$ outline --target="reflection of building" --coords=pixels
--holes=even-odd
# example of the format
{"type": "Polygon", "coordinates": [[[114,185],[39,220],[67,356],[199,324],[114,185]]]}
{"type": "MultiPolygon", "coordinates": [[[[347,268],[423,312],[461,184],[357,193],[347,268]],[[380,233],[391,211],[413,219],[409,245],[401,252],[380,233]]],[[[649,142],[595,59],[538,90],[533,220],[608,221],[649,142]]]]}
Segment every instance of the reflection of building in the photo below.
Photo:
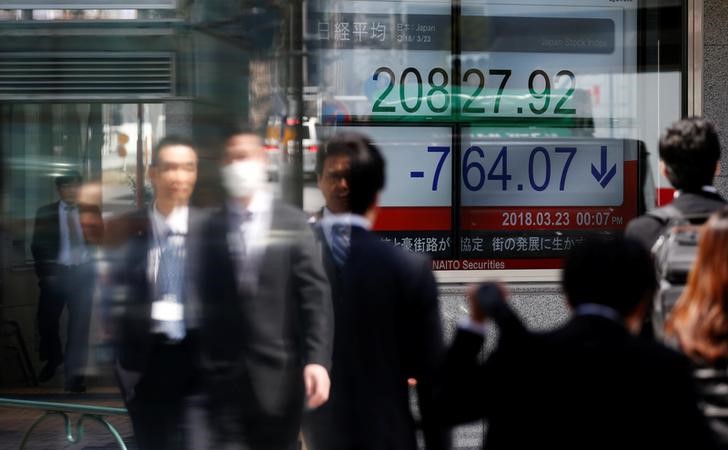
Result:
{"type": "Polygon", "coordinates": [[[149,0],[84,2],[0,0],[0,127],[0,145],[2,197],[0,216],[7,232],[3,234],[3,276],[0,318],[8,317],[6,307],[14,307],[12,318],[22,317],[25,338],[34,336],[33,317],[37,295],[36,280],[26,264],[31,261],[29,242],[36,208],[55,199],[54,177],[59,173],[73,167],[88,180],[102,181],[104,197],[103,208],[105,216],[134,208],[150,196],[146,171],[154,143],[167,133],[191,137],[201,143],[202,177],[198,194],[200,202],[215,200],[217,141],[230,125],[262,127],[272,110],[281,115],[280,82],[286,80],[286,60],[279,55],[285,39],[286,1],[217,1],[149,0]]]}
{"type": "MultiPolygon", "coordinates": [[[[283,107],[272,103],[280,74],[273,49],[283,38],[280,26],[283,10],[274,2],[243,2],[235,6],[222,2],[201,2],[193,7],[181,1],[101,2],[105,9],[81,9],[84,2],[75,2],[72,10],[59,0],[57,10],[40,9],[4,10],[0,22],[4,38],[0,43],[0,91],[4,146],[10,159],[22,165],[33,164],[25,156],[32,155],[46,167],[33,168],[40,173],[25,176],[25,170],[11,171],[10,186],[26,183],[27,202],[35,203],[34,196],[47,197],[50,184],[33,178],[41,174],[50,174],[52,167],[76,166],[88,178],[101,179],[105,168],[120,164],[133,176],[136,163],[146,164],[151,144],[165,134],[184,134],[209,143],[226,122],[264,124],[269,109],[283,107]],[[126,135],[129,141],[120,145],[118,135],[126,135]]],[[[13,216],[28,216],[13,204],[13,216]]],[[[19,2],[0,2],[0,6],[13,7],[19,2]]],[[[29,1],[22,5],[27,8],[38,2],[29,1]]]]}
{"type": "MultiPolygon", "coordinates": [[[[423,182],[416,195],[400,195],[396,203],[408,216],[396,216],[403,223],[433,224],[431,209],[423,218],[413,216],[420,195],[423,207],[452,208],[440,213],[443,236],[409,234],[394,221],[397,239],[430,253],[481,247],[472,241],[458,242],[464,217],[451,207],[461,201],[462,160],[467,148],[455,148],[467,141],[468,129],[494,139],[592,137],[600,139],[628,138],[644,142],[649,158],[640,158],[641,182],[657,171],[655,144],[661,128],[681,115],[700,114],[703,98],[706,113],[725,131],[728,121],[718,105],[725,103],[721,69],[709,64],[725,49],[725,33],[711,0],[706,3],[705,95],[702,86],[702,1],[603,2],[594,0],[350,2],[345,0],[311,0],[306,2],[243,0],[0,0],[0,156],[6,171],[3,174],[3,216],[11,235],[12,266],[22,268],[35,207],[53,198],[52,176],[62,168],[77,167],[88,178],[103,181],[106,213],[132,207],[143,198],[149,148],[163,133],[190,135],[203,143],[203,176],[214,179],[215,142],[227,122],[244,123],[261,130],[270,122],[284,121],[287,114],[318,115],[319,122],[363,126],[382,131],[387,126],[393,151],[401,157],[410,144],[421,144],[392,183],[423,182]],[[592,45],[591,53],[562,47],[571,29],[559,22],[560,15],[608,26],[611,19],[615,24],[614,47],[603,51],[592,45]],[[555,112],[574,75],[574,95],[562,106],[580,113],[559,124],[555,112]],[[518,29],[524,20],[539,20],[523,37],[512,32],[506,38],[493,30],[518,29]],[[299,54],[292,24],[301,26],[305,52],[299,54]],[[545,108],[545,79],[551,80],[555,95],[545,108]],[[427,146],[450,146],[451,152],[442,161],[440,150],[427,152],[427,146]],[[399,117],[373,114],[373,102],[381,99],[378,108],[386,113],[395,109],[399,117]],[[410,161],[426,160],[432,165],[404,167],[410,161]],[[57,9],[31,9],[33,5],[57,4],[57,9]],[[290,108],[299,93],[307,104],[290,108]],[[445,161],[447,178],[437,169],[438,162],[445,161]],[[554,48],[530,51],[535,43],[554,48]],[[438,171],[440,183],[433,189],[433,174],[438,171]],[[503,71],[512,71],[507,85],[503,71]],[[466,104],[473,113],[460,113],[466,104]]],[[[14,293],[34,290],[32,277],[15,273],[4,289],[14,293]]],[[[485,167],[483,177],[512,174],[492,158],[485,167]]],[[[205,200],[216,192],[211,183],[202,182],[198,200],[205,200]]],[[[658,175],[648,197],[664,186],[658,175]]],[[[278,142],[288,143],[287,129],[278,132],[278,142]]],[[[528,176],[508,186],[528,185],[528,176]]]]}

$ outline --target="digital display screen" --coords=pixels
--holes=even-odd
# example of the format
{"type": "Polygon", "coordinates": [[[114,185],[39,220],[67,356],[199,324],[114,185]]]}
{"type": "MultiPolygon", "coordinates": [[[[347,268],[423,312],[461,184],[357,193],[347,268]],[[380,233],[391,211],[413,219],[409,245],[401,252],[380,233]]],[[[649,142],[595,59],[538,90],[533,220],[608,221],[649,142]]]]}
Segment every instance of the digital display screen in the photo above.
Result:
{"type": "Polygon", "coordinates": [[[462,169],[461,193],[463,206],[616,206],[623,202],[624,151],[622,140],[607,139],[533,140],[529,141],[509,140],[483,140],[477,138],[478,134],[476,130],[465,136],[461,163],[462,169]]]}
{"type": "Polygon", "coordinates": [[[617,233],[638,213],[640,141],[630,132],[638,112],[636,30],[636,6],[606,0],[506,2],[463,2],[454,18],[451,2],[326,1],[312,2],[306,21],[306,46],[315,61],[309,75],[317,83],[321,100],[318,113],[329,134],[343,129],[368,134],[383,152],[387,163],[387,186],[381,197],[381,214],[374,227],[384,239],[412,251],[429,254],[435,258],[434,269],[558,268],[565,252],[591,235],[617,233]]]}
{"type": "Polygon", "coordinates": [[[450,67],[451,45],[451,19],[449,3],[431,4],[420,4],[381,2],[333,2],[325,11],[315,10],[310,14],[306,33],[308,47],[317,54],[324,106],[323,111],[324,120],[337,117],[372,118],[395,120],[420,119],[425,117],[452,118],[452,80],[450,67]]]}
{"type": "Polygon", "coordinates": [[[324,128],[324,137],[337,132],[356,132],[366,134],[381,151],[386,163],[386,184],[379,201],[380,208],[374,228],[385,240],[409,250],[429,254],[437,258],[452,258],[453,241],[451,236],[452,222],[452,135],[450,127],[418,127],[415,134],[412,127],[358,126],[354,127],[334,126],[324,128]]]}

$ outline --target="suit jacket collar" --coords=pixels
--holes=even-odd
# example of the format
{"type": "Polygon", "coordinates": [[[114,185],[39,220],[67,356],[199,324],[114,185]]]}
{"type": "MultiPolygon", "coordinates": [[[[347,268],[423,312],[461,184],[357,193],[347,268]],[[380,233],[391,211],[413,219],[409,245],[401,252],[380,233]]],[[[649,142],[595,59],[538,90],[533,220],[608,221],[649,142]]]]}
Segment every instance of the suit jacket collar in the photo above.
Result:
{"type": "Polygon", "coordinates": [[[629,331],[625,328],[624,324],[607,318],[595,315],[582,315],[572,317],[561,330],[573,336],[591,337],[597,340],[608,340],[618,336],[625,336],[630,335],[629,331]]]}
{"type": "MultiPolygon", "coordinates": [[[[152,230],[152,219],[150,209],[149,208],[139,209],[130,214],[128,218],[129,226],[128,238],[131,242],[131,246],[130,263],[139,267],[139,269],[145,273],[148,265],[148,254],[150,249],[154,244],[152,230]]],[[[189,207],[187,236],[197,236],[192,239],[200,239],[199,232],[202,226],[204,215],[201,211],[193,207],[189,207]]],[[[192,241],[188,238],[185,244],[188,250],[192,241]]]]}
{"type": "Polygon", "coordinates": [[[674,203],[676,205],[685,204],[693,202],[697,199],[707,199],[716,201],[725,202],[725,199],[717,192],[713,192],[702,190],[700,191],[686,191],[682,192],[675,198],[674,203]]]}
{"type": "MultiPolygon", "coordinates": [[[[218,220],[219,232],[222,238],[216,240],[221,243],[223,248],[220,249],[220,255],[224,255],[225,260],[230,266],[238,293],[245,295],[252,294],[260,283],[260,277],[264,270],[268,270],[268,244],[263,245],[262,252],[258,255],[256,271],[254,275],[255,282],[255,286],[242,286],[238,277],[238,267],[233,253],[231,250],[229,233],[237,231],[231,229],[231,214],[237,214],[234,210],[237,206],[227,201],[217,214],[218,220]]],[[[269,214],[269,218],[265,235],[264,242],[270,242],[270,237],[271,233],[281,226],[281,206],[280,201],[271,196],[270,198],[262,199],[270,201],[266,211],[259,211],[259,213],[269,214]]]]}

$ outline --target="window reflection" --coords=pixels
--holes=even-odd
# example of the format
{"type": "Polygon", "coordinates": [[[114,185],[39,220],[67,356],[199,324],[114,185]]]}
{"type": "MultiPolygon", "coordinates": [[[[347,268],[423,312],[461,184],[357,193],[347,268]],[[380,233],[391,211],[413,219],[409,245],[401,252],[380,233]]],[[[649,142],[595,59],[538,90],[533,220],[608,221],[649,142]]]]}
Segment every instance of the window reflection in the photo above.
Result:
{"type": "MultiPolygon", "coordinates": [[[[317,184],[316,158],[326,137],[350,130],[369,135],[387,158],[387,180],[376,230],[390,244],[433,257],[435,270],[541,269],[559,267],[561,255],[586,233],[618,233],[628,220],[672,192],[657,170],[657,137],[667,124],[680,117],[682,106],[681,6],[637,9],[630,2],[560,1],[462,1],[456,9],[451,1],[315,1],[173,2],[116,2],[121,9],[56,7],[22,9],[0,0],[0,20],[9,38],[0,42],[0,128],[2,291],[0,319],[19,323],[35,373],[40,369],[36,316],[39,291],[31,247],[36,209],[57,200],[55,177],[75,169],[93,189],[93,207],[86,210],[87,227],[98,236],[99,214],[106,221],[151,203],[149,172],[152,147],[167,134],[189,137],[198,145],[199,173],[192,204],[217,207],[223,198],[218,165],[224,136],[231,128],[244,128],[260,134],[268,160],[267,182],[277,197],[299,195],[306,213],[321,212],[325,202],[317,184]],[[302,28],[300,35],[291,32],[294,19],[302,28]]],[[[109,363],[107,333],[99,324],[105,311],[93,310],[91,367],[99,387],[115,386],[109,363]]],[[[22,364],[0,361],[0,387],[25,384],[22,364]]],[[[62,390],[62,378],[48,384],[62,390]]]]}

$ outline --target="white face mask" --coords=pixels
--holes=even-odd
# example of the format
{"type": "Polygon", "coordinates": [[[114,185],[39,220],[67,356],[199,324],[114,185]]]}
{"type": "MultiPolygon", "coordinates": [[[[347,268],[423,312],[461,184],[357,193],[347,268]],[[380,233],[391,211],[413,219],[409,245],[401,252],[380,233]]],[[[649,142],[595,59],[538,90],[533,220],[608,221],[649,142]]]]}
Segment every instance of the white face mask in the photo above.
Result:
{"type": "Polygon", "coordinates": [[[262,161],[256,160],[243,160],[236,161],[221,168],[223,185],[231,197],[236,198],[245,198],[250,197],[257,191],[264,187],[267,179],[265,165],[262,161]]]}

